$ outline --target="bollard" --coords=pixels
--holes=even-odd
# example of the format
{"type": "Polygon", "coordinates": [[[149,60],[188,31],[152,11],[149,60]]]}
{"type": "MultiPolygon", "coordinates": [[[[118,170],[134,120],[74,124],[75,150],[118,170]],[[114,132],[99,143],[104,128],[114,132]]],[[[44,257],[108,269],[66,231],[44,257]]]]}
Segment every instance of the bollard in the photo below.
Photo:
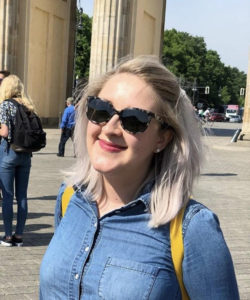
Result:
{"type": "Polygon", "coordinates": [[[241,131],[241,129],[237,129],[231,141],[231,144],[233,142],[237,142],[237,140],[241,131]]]}

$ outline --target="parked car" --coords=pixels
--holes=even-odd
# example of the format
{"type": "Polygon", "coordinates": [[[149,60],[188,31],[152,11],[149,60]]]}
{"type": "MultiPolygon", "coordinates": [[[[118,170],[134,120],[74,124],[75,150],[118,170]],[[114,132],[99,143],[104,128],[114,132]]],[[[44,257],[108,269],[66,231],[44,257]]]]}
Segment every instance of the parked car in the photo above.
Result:
{"type": "Polygon", "coordinates": [[[240,115],[232,115],[231,117],[230,115],[229,122],[237,123],[239,123],[243,120],[242,119],[240,115]]]}
{"type": "Polygon", "coordinates": [[[225,121],[225,115],[221,113],[211,113],[208,118],[208,121],[219,122],[225,121]]]}

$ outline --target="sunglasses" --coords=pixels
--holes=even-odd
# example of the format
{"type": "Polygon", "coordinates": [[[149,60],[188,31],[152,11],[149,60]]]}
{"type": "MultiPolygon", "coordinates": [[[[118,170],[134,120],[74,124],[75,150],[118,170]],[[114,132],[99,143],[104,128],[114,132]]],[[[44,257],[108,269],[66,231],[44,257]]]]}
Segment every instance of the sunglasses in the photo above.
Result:
{"type": "Polygon", "coordinates": [[[123,129],[130,133],[135,134],[139,132],[144,132],[148,127],[153,117],[161,124],[161,128],[165,129],[169,127],[169,125],[163,121],[160,117],[153,113],[149,111],[137,108],[127,108],[120,111],[115,110],[113,106],[110,102],[101,99],[101,98],[93,96],[89,96],[87,99],[87,108],[86,112],[88,120],[96,124],[106,123],[116,114],[118,115],[123,129]]]}

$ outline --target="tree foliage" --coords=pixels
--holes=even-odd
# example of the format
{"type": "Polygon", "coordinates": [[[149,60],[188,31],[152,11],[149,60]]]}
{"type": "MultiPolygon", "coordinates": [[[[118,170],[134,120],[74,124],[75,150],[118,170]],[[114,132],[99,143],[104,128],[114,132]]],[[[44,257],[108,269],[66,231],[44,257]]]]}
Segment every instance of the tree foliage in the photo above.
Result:
{"type": "Polygon", "coordinates": [[[192,36],[185,32],[179,32],[174,29],[164,31],[163,52],[162,61],[178,78],[182,86],[192,98],[195,104],[198,102],[203,102],[206,106],[215,107],[228,104],[242,104],[242,97],[238,96],[241,88],[246,86],[246,74],[240,71],[236,68],[226,66],[221,62],[220,57],[216,51],[207,49],[206,43],[202,37],[192,36]],[[205,87],[209,85],[209,94],[205,96],[205,87]]]}
{"type": "Polygon", "coordinates": [[[87,79],[89,75],[90,54],[91,42],[91,36],[92,18],[91,18],[80,10],[77,10],[76,36],[75,62],[75,78],[82,79],[87,79]]]}
{"type": "MultiPolygon", "coordinates": [[[[195,105],[199,102],[205,103],[205,106],[216,107],[229,104],[238,104],[242,105],[244,101],[244,97],[240,97],[239,93],[241,88],[246,86],[246,74],[240,71],[236,68],[226,66],[221,62],[219,54],[213,50],[208,50],[203,37],[193,36],[185,32],[179,32],[174,29],[164,31],[163,51],[162,58],[163,63],[179,78],[180,83],[193,100],[195,105]],[[205,95],[205,87],[209,85],[209,94],[205,95]]],[[[77,17],[76,47],[75,60],[75,77],[87,80],[89,73],[92,18],[85,14],[81,10],[77,10],[77,17]]]]}

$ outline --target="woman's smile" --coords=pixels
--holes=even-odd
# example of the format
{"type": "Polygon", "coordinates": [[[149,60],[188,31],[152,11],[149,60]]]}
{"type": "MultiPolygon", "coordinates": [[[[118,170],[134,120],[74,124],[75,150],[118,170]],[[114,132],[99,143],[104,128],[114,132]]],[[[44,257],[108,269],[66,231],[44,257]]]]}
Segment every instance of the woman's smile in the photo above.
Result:
{"type": "Polygon", "coordinates": [[[99,139],[98,141],[101,148],[106,151],[109,152],[119,152],[124,150],[128,147],[126,147],[119,145],[115,144],[111,142],[106,141],[102,139],[99,139]]]}

